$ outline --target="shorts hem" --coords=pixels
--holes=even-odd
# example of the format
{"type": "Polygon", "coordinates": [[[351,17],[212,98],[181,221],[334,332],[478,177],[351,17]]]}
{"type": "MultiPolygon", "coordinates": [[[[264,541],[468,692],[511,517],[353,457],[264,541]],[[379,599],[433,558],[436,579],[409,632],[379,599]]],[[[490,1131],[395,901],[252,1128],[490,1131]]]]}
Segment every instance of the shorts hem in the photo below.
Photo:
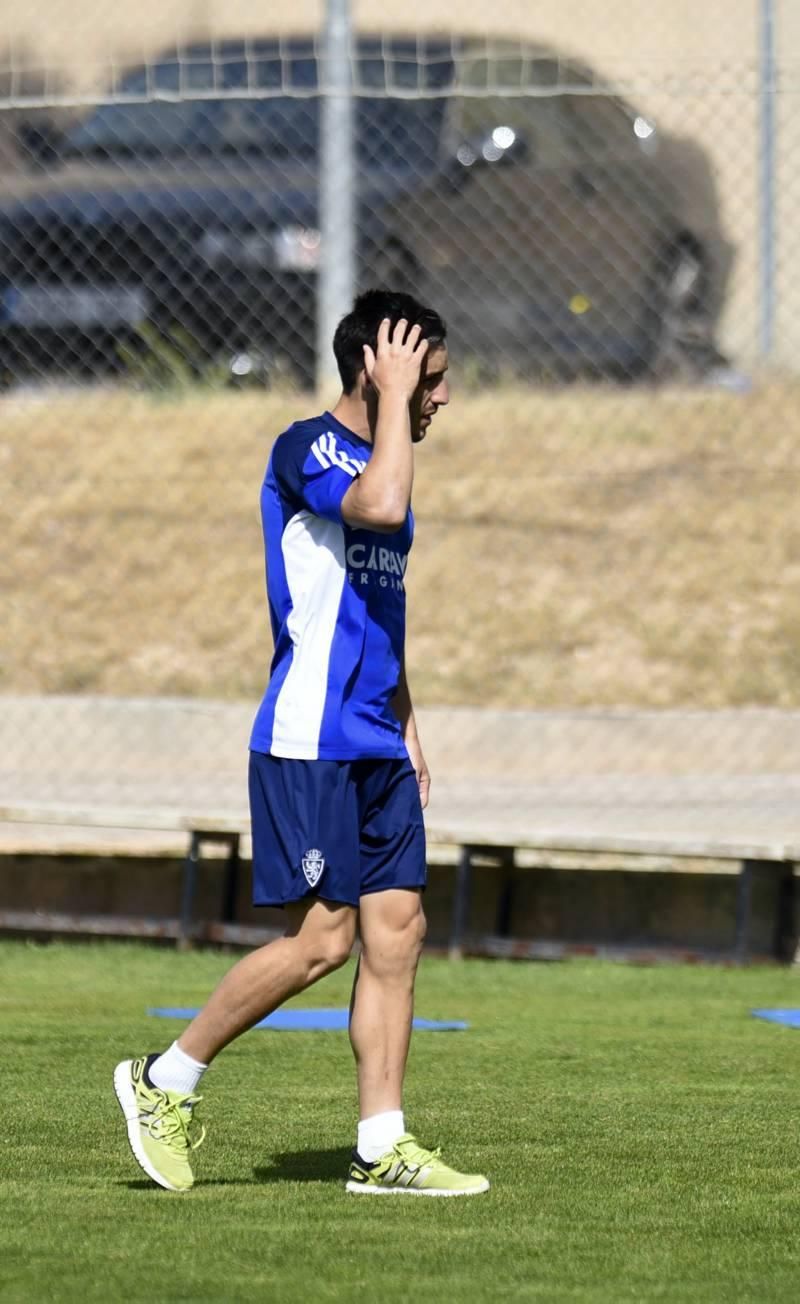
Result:
{"type": "Polygon", "coordinates": [[[306,901],[323,900],[332,905],[347,906],[358,909],[358,902],[327,896],[321,893],[310,892],[298,896],[294,896],[279,900],[260,900],[251,902],[254,908],[263,908],[282,909],[290,905],[299,904],[306,901]]]}
{"type": "Polygon", "coordinates": [[[389,884],[384,884],[374,887],[367,887],[361,891],[360,897],[377,894],[381,892],[393,890],[403,890],[424,891],[427,886],[427,880],[422,881],[411,882],[400,882],[389,884]]]}
{"type": "Polygon", "coordinates": [[[425,891],[427,886],[427,880],[411,882],[402,882],[365,888],[360,892],[358,901],[347,900],[318,893],[307,893],[297,897],[292,897],[281,900],[265,900],[253,901],[254,908],[262,908],[283,909],[287,906],[301,903],[305,901],[322,900],[332,905],[345,906],[358,909],[361,897],[391,890],[425,891]]]}

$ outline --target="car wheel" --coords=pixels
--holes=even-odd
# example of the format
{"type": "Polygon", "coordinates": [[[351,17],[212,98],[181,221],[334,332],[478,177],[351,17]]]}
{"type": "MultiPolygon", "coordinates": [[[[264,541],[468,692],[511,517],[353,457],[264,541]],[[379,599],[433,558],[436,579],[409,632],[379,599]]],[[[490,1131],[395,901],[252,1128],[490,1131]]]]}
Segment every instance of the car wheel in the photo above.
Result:
{"type": "Polygon", "coordinates": [[[646,373],[655,379],[682,373],[701,374],[721,359],[713,340],[709,304],[710,297],[709,270],[706,254],[697,241],[688,238],[675,245],[660,257],[648,281],[643,298],[644,303],[638,353],[638,374],[646,373]]]}

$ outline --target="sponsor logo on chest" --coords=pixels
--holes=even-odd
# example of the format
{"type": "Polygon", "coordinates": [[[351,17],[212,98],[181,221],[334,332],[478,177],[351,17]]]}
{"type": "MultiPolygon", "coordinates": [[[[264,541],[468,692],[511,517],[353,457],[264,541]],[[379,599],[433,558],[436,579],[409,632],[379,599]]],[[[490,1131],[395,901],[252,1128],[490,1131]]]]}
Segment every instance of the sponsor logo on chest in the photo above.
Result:
{"type": "Polygon", "coordinates": [[[350,583],[359,587],[375,581],[381,588],[392,588],[401,591],[405,590],[403,582],[408,562],[408,554],[401,554],[387,547],[354,542],[348,547],[346,555],[350,583]]]}

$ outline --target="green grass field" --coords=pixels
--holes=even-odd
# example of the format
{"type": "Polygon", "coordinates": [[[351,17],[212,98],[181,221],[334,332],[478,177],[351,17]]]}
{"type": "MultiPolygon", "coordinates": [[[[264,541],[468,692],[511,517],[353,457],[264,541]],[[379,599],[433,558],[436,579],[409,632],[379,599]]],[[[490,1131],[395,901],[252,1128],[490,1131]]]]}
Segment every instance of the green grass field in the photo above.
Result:
{"type": "MultiPolygon", "coordinates": [[[[794,1301],[800,1269],[798,1083],[800,1033],[750,1018],[752,1006],[800,1004],[797,974],[777,969],[634,968],[587,961],[545,965],[424,960],[419,983],[419,1014],[470,1020],[466,1034],[417,1034],[412,1049],[405,1111],[414,1130],[460,1164],[487,1172],[495,1185],[487,1196],[455,1201],[360,1199],[344,1194],[343,1181],[356,1116],[348,1039],[337,1033],[250,1033],[226,1051],[205,1080],[203,1112],[210,1134],[197,1156],[197,1186],[189,1196],[174,1196],[150,1186],[131,1159],[110,1079],[116,1059],[166,1044],[181,1026],[147,1018],[148,1003],[198,1004],[232,961],[229,956],[115,944],[42,946],[7,942],[0,945],[3,1122],[0,1159],[0,1300],[7,1301],[478,1301],[682,1302],[794,1301]]],[[[345,1004],[352,973],[349,967],[304,996],[307,1005],[345,1004]]]]}

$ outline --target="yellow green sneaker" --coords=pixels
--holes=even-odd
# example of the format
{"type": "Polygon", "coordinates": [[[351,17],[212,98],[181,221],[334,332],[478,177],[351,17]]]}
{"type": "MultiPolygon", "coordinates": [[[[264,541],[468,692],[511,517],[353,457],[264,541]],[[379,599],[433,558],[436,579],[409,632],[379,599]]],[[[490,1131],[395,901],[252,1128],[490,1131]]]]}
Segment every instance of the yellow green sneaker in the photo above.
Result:
{"type": "Polygon", "coordinates": [[[397,1140],[391,1150],[373,1163],[367,1163],[354,1151],[346,1188],[350,1193],[379,1194],[399,1193],[411,1195],[448,1197],[472,1195],[488,1191],[490,1184],[485,1176],[459,1173],[442,1162],[440,1149],[431,1151],[420,1145],[412,1135],[406,1134],[397,1140]]]}
{"type": "Polygon", "coordinates": [[[194,1180],[189,1161],[189,1153],[200,1145],[205,1135],[205,1129],[191,1142],[189,1134],[193,1118],[193,1109],[202,1097],[165,1091],[152,1085],[147,1072],[157,1055],[143,1057],[119,1063],[114,1071],[114,1088],[127,1123],[128,1139],[134,1156],[146,1174],[155,1182],[166,1189],[182,1192],[191,1189],[194,1180]]]}

